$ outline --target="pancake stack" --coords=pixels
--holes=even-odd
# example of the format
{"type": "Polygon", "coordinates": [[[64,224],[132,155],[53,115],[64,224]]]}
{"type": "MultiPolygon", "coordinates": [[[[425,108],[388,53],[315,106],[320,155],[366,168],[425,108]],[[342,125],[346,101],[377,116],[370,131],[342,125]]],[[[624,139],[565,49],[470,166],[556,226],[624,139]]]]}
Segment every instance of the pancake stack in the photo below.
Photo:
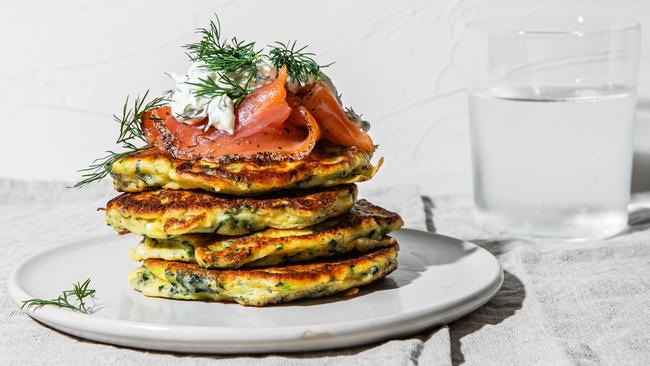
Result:
{"type": "Polygon", "coordinates": [[[216,162],[179,160],[157,149],[144,150],[115,162],[111,170],[115,189],[124,193],[109,201],[106,208],[106,222],[120,233],[133,233],[144,237],[130,252],[131,258],[143,264],[129,275],[129,284],[144,295],[177,299],[231,302],[254,306],[282,303],[302,298],[323,297],[362,286],[382,278],[397,268],[398,243],[387,234],[400,228],[404,224],[399,216],[364,200],[358,200],[356,183],[370,179],[381,165],[372,166],[370,154],[356,147],[346,147],[320,142],[307,158],[291,161],[241,160],[216,162]]]}

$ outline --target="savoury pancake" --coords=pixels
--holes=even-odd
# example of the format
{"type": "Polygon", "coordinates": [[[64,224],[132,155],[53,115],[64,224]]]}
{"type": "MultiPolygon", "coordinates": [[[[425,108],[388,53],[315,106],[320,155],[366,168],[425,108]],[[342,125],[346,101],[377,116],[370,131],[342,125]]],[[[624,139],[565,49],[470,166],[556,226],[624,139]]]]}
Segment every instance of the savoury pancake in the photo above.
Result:
{"type": "Polygon", "coordinates": [[[402,227],[403,223],[399,215],[376,206],[364,200],[360,200],[349,212],[316,225],[303,229],[268,229],[245,236],[234,238],[211,234],[188,234],[164,240],[146,238],[136,247],[130,250],[131,258],[137,261],[154,258],[198,263],[202,268],[238,268],[242,266],[265,266],[291,262],[307,261],[319,257],[333,256],[353,251],[367,252],[376,248],[393,244],[395,240],[384,236],[402,227]]]}
{"type": "Polygon", "coordinates": [[[327,219],[347,212],[356,202],[357,189],[355,184],[330,188],[304,191],[300,190],[279,193],[263,197],[230,197],[202,191],[168,190],[163,189],[159,190],[134,193],[124,193],[108,202],[106,210],[106,222],[120,233],[130,232],[152,238],[163,239],[189,233],[216,233],[224,235],[242,235],[269,227],[281,229],[304,228],[321,222],[327,219]]]}
{"type": "Polygon", "coordinates": [[[129,276],[129,284],[135,289],[148,296],[171,298],[175,299],[229,302],[236,302],[243,305],[260,306],[277,303],[283,303],[302,298],[312,298],[328,296],[355,287],[366,285],[385,276],[397,268],[398,244],[393,244],[359,256],[307,263],[255,269],[242,269],[230,270],[201,268],[197,264],[151,259],[144,261],[143,265],[132,272],[129,276]]]}
{"type": "Polygon", "coordinates": [[[114,180],[114,188],[119,191],[136,192],[157,188],[178,189],[199,189],[231,195],[252,195],[284,189],[295,188],[327,187],[364,181],[370,179],[380,167],[382,159],[374,168],[370,162],[370,153],[353,146],[346,147],[322,142],[308,156],[300,160],[275,161],[245,160],[222,163],[216,163],[199,160],[181,160],[172,158],[168,153],[155,149],[144,150],[116,161],[112,166],[111,173],[114,180]]]}

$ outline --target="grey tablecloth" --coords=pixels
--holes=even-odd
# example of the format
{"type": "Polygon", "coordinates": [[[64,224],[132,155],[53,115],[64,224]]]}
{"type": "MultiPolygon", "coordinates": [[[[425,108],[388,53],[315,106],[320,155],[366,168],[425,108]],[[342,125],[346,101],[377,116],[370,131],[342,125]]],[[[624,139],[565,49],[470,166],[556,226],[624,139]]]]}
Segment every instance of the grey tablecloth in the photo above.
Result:
{"type": "Polygon", "coordinates": [[[103,222],[103,215],[94,211],[114,194],[105,183],[82,190],[66,190],[63,183],[35,183],[0,179],[0,329],[0,365],[68,364],[73,365],[202,365],[206,364],[259,365],[448,365],[452,364],[487,365],[575,364],[588,365],[650,364],[650,207],[650,197],[637,196],[632,207],[631,226],[627,232],[609,240],[579,243],[555,242],[529,242],[491,236],[472,224],[469,196],[421,197],[416,186],[388,187],[384,189],[361,189],[361,196],[402,214],[408,226],[472,240],[489,250],[500,259],[506,271],[504,286],[493,300],[473,314],[444,327],[430,330],[418,335],[358,348],[306,354],[226,357],[148,352],[93,343],[65,335],[38,324],[22,313],[7,295],[6,282],[13,265],[37,250],[66,241],[87,238],[110,232],[103,222]]]}

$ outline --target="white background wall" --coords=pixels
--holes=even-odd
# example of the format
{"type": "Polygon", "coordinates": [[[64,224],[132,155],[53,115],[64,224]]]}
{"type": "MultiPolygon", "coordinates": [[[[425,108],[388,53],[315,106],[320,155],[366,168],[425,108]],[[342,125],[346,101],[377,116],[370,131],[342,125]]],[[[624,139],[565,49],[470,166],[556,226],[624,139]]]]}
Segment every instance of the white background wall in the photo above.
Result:
{"type": "MultiPolygon", "coordinates": [[[[371,133],[386,160],[383,170],[371,185],[418,181],[430,193],[469,191],[471,187],[467,115],[464,88],[467,68],[465,22],[482,17],[561,13],[631,17],[643,22],[644,34],[640,94],[642,100],[650,99],[650,58],[650,2],[613,0],[553,1],[508,0],[504,1],[456,0],[432,1],[159,1],[78,1],[3,1],[0,7],[0,35],[2,55],[0,62],[0,176],[25,179],[60,179],[72,181],[78,176],[75,171],[112,146],[117,131],[110,115],[119,110],[126,95],[151,90],[158,93],[171,87],[171,82],[163,75],[164,71],[184,72],[189,64],[180,45],[195,40],[194,28],[205,26],[215,12],[219,14],[224,32],[265,45],[275,40],[295,39],[311,45],[321,63],[337,62],[326,71],[336,82],[346,102],[374,123],[371,133]]],[[[647,144],[647,133],[641,139],[647,144]]]]}

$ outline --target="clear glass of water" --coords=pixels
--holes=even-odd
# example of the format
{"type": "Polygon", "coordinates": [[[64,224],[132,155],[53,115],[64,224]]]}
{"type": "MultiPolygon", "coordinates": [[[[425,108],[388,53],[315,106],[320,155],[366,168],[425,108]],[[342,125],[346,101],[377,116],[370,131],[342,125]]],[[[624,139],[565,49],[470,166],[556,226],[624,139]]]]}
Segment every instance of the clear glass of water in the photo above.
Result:
{"type": "Polygon", "coordinates": [[[631,21],[583,17],[539,17],[481,20],[469,24],[472,49],[471,83],[469,89],[469,109],[473,165],[473,182],[477,219],[482,226],[495,233],[527,237],[540,237],[584,240],[611,236],[625,229],[630,191],[633,149],[633,133],[640,48],[640,26],[631,21]]]}

